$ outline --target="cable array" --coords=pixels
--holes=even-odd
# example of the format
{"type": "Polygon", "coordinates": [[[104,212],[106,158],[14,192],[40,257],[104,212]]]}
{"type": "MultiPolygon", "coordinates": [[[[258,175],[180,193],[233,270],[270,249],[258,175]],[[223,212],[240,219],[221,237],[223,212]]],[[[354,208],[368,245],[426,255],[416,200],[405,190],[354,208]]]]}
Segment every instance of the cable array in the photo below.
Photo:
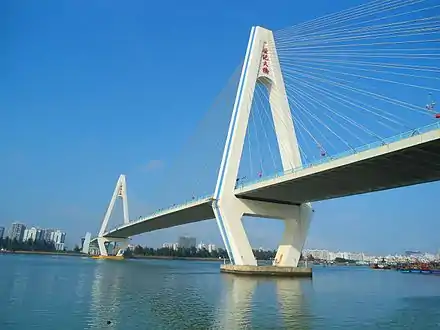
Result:
{"type": "MultiPolygon", "coordinates": [[[[388,138],[408,131],[417,134],[419,128],[440,120],[440,112],[435,100],[440,96],[440,3],[436,0],[373,0],[367,3],[274,32],[275,44],[269,45],[270,55],[280,65],[302,164],[306,165],[331,159],[342,153],[349,151],[355,152],[364,146],[379,142],[385,144],[388,138]]],[[[241,71],[240,65],[195,132],[169,167],[157,190],[162,208],[166,208],[213,193],[215,186],[241,71]]],[[[284,170],[281,162],[280,151],[288,147],[285,141],[277,141],[273,118],[282,118],[280,110],[270,104],[270,93],[263,81],[257,81],[254,90],[242,96],[243,102],[250,101],[251,106],[238,178],[239,184],[261,179],[284,170]]]]}
{"type": "MultiPolygon", "coordinates": [[[[388,137],[408,131],[417,133],[417,129],[440,120],[440,112],[435,101],[440,94],[440,4],[434,0],[390,0],[386,1],[375,1],[275,32],[275,46],[278,53],[272,52],[272,56],[278,59],[283,75],[286,91],[303,164],[319,162],[324,158],[330,159],[339,154],[379,141],[386,143],[388,137]]],[[[253,146],[255,150],[266,144],[273,144],[262,154],[248,152],[247,158],[254,159],[247,169],[242,168],[240,175],[247,178],[246,172],[255,177],[255,168],[264,164],[269,167],[270,161],[275,160],[269,172],[264,168],[266,174],[282,171],[275,139],[266,138],[265,130],[271,129],[270,119],[272,115],[276,116],[279,109],[271,109],[265,86],[258,83],[254,98],[246,143],[253,146]],[[259,140],[257,141],[252,131],[259,131],[259,140]],[[263,124],[256,125],[260,119],[267,121],[263,124]],[[254,117],[261,118],[253,122],[254,117]]]]}
{"type": "Polygon", "coordinates": [[[157,190],[158,201],[154,204],[158,205],[158,210],[179,205],[186,202],[192,202],[204,196],[212,195],[214,191],[222,157],[225,142],[241,71],[241,64],[234,72],[226,85],[219,94],[202,119],[199,121],[195,130],[186,141],[175,140],[180,145],[179,152],[172,160],[163,173],[163,177],[157,190]]]}

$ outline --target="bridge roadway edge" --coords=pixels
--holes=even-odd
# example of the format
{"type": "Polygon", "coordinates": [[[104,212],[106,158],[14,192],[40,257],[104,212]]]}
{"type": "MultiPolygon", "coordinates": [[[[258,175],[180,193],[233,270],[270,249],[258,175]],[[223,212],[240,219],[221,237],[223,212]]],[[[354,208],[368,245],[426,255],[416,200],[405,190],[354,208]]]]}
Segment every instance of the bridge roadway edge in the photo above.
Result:
{"type": "Polygon", "coordinates": [[[312,278],[312,268],[294,267],[267,266],[257,266],[243,265],[221,264],[220,267],[220,272],[223,273],[238,275],[254,276],[279,277],[306,278],[312,278]]]}

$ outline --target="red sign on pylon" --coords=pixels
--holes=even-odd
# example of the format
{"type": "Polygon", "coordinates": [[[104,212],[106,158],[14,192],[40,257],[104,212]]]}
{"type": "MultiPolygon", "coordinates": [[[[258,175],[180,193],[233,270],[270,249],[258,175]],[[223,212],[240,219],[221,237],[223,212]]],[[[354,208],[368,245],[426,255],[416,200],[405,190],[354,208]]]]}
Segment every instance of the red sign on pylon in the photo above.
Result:
{"type": "Polygon", "coordinates": [[[261,57],[262,63],[261,70],[264,74],[268,75],[270,73],[269,66],[270,59],[269,58],[268,49],[266,44],[264,44],[262,52],[262,59],[261,57]]]}

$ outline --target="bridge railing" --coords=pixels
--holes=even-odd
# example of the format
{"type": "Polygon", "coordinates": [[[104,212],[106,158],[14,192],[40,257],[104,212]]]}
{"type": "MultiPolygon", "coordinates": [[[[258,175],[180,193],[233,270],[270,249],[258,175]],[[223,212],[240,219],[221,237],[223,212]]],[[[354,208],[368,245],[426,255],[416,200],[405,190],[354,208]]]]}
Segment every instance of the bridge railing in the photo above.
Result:
{"type": "MultiPolygon", "coordinates": [[[[149,218],[162,215],[168,213],[173,210],[176,209],[183,208],[187,206],[192,204],[196,204],[204,200],[209,200],[207,199],[212,198],[213,194],[211,193],[212,194],[205,195],[201,197],[196,197],[193,199],[188,200],[183,203],[179,204],[174,204],[171,206],[166,208],[162,208],[155,211],[146,216],[138,218],[139,219],[129,221],[128,225],[131,225],[137,223],[142,222],[148,219],[149,218]]],[[[107,231],[110,232],[117,229],[122,227],[128,224],[120,224],[113,227],[111,229],[107,231]]]]}
{"type": "MultiPolygon", "coordinates": [[[[291,174],[305,169],[313,167],[335,160],[350,156],[351,155],[376,148],[414,136],[431,131],[436,129],[440,129],[440,121],[423,127],[401,133],[397,135],[393,136],[348,150],[333,156],[327,156],[320,159],[286,171],[281,171],[274,174],[253,180],[244,182],[237,187],[236,190],[240,190],[253,184],[279,177],[287,174],[291,174]]],[[[182,208],[188,205],[197,203],[206,199],[212,198],[212,194],[208,194],[203,196],[188,200],[180,204],[175,204],[167,208],[159,209],[148,215],[135,220],[131,220],[128,224],[132,224],[144,221],[149,218],[167,213],[174,209],[182,208]]],[[[123,223],[112,228],[109,232],[124,226],[123,223]]]]}
{"type": "Polygon", "coordinates": [[[254,180],[246,181],[242,183],[237,186],[236,190],[241,190],[247,187],[256,183],[265,181],[279,177],[297,172],[305,169],[313,167],[335,160],[347,157],[365,151],[377,148],[383,146],[408,138],[422,134],[436,129],[440,129],[440,121],[412,130],[408,131],[377,141],[354,148],[332,156],[327,156],[320,159],[289,170],[277,172],[271,175],[261,177],[254,180]]]}

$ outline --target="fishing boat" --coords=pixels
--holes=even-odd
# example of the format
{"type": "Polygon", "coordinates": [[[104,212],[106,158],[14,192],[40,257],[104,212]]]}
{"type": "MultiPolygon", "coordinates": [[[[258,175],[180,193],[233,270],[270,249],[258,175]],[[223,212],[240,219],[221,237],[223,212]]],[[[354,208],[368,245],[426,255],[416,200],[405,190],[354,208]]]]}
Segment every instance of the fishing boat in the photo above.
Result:
{"type": "Polygon", "coordinates": [[[375,259],[373,264],[370,267],[373,269],[381,269],[379,270],[391,269],[391,266],[386,263],[384,257],[380,263],[378,260],[379,259],[375,259]]]}
{"type": "Polygon", "coordinates": [[[398,270],[402,273],[412,273],[423,274],[440,275],[440,270],[438,269],[428,269],[410,268],[403,268],[398,270]]]}
{"type": "Polygon", "coordinates": [[[374,269],[387,270],[392,268],[388,265],[384,264],[376,264],[376,263],[372,265],[371,268],[374,269]]]}

